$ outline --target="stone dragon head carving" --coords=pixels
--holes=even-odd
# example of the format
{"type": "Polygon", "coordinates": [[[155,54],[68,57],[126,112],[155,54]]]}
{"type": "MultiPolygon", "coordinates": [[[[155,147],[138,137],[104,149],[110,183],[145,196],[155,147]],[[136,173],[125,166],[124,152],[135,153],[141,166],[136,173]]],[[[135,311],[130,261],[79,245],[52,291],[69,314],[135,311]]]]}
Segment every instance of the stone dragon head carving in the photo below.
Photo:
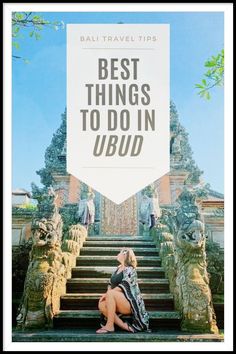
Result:
{"type": "Polygon", "coordinates": [[[45,218],[43,218],[39,220],[35,220],[32,225],[32,231],[33,245],[37,247],[40,247],[47,246],[51,248],[55,247],[59,241],[60,237],[60,236],[57,231],[57,226],[53,220],[49,220],[45,218]]]}
{"type": "Polygon", "coordinates": [[[205,249],[205,240],[204,225],[202,221],[198,220],[193,220],[190,224],[184,225],[178,230],[176,237],[176,244],[183,249],[191,253],[193,252],[196,253],[199,249],[199,251],[205,249]]]}

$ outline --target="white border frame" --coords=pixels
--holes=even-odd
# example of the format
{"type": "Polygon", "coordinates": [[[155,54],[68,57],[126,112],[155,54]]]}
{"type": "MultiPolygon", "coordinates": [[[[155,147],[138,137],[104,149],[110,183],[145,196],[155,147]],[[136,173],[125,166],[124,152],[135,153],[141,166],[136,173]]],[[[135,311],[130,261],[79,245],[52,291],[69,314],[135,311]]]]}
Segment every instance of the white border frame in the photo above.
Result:
{"type": "Polygon", "coordinates": [[[3,297],[3,351],[34,351],[35,342],[12,342],[11,313],[12,300],[11,296],[12,285],[10,276],[12,259],[11,252],[11,229],[12,225],[11,210],[12,170],[11,162],[12,156],[12,138],[11,134],[12,100],[12,79],[11,16],[11,11],[56,12],[151,12],[205,12],[209,11],[216,12],[224,12],[225,20],[224,44],[225,50],[225,99],[224,110],[225,124],[224,137],[225,149],[224,153],[225,161],[224,181],[225,187],[225,234],[227,238],[225,244],[225,325],[224,342],[196,342],[192,343],[170,342],[137,342],[130,342],[126,343],[118,342],[114,343],[94,342],[89,343],[75,342],[37,342],[37,350],[48,351],[91,351],[130,350],[143,351],[191,351],[192,349],[200,351],[233,351],[233,345],[233,223],[233,116],[233,3],[223,4],[150,4],[146,3],[132,4],[128,3],[122,4],[99,4],[95,3],[83,4],[66,3],[62,4],[4,4],[3,11],[4,45],[3,49],[4,57],[4,119],[3,128],[4,136],[3,140],[4,146],[4,175],[3,207],[4,213],[3,218],[4,222],[3,263],[4,268],[3,281],[3,297]]]}

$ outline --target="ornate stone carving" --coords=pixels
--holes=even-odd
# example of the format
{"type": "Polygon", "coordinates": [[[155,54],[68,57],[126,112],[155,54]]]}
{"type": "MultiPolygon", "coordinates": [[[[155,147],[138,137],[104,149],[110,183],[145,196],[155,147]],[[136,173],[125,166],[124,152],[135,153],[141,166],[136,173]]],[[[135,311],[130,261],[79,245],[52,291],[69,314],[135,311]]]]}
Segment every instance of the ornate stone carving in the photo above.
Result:
{"type": "MultiPolygon", "coordinates": [[[[33,243],[29,258],[29,264],[26,276],[22,300],[18,310],[17,321],[18,328],[51,327],[53,316],[59,311],[60,301],[60,296],[66,292],[66,279],[71,276],[71,268],[75,265],[77,256],[84,240],[87,234],[86,229],[80,225],[74,225],[70,228],[66,239],[63,244],[65,251],[64,253],[61,248],[62,232],[62,221],[57,209],[54,204],[53,214],[48,218],[34,219],[31,226],[32,234],[32,239],[33,243]]],[[[53,198],[50,205],[55,201],[55,197],[52,192],[53,198]]],[[[39,210],[40,215],[43,209],[39,210]]],[[[46,208],[47,213],[50,210],[46,208]]],[[[49,205],[46,203],[41,205],[49,205]]]]}
{"type": "Polygon", "coordinates": [[[63,251],[68,251],[73,254],[78,255],[78,250],[74,251],[72,245],[75,244],[79,246],[79,248],[81,247],[87,235],[86,228],[83,226],[79,224],[75,225],[72,225],[69,229],[68,235],[66,239],[64,241],[62,247],[63,251]]]}
{"type": "Polygon", "coordinates": [[[180,155],[181,151],[181,135],[177,135],[174,139],[172,146],[172,154],[176,155],[180,155]]]}
{"type": "Polygon", "coordinates": [[[33,243],[30,255],[30,259],[24,286],[24,291],[22,300],[17,318],[17,325],[22,328],[45,327],[50,327],[52,323],[53,314],[57,312],[59,308],[59,297],[61,293],[65,292],[65,286],[66,282],[65,273],[65,267],[62,262],[63,257],[60,245],[61,234],[61,228],[58,224],[60,219],[57,214],[50,220],[43,218],[39,220],[35,220],[32,225],[32,233],[33,243]]]}
{"type": "Polygon", "coordinates": [[[181,310],[181,306],[179,296],[179,290],[178,286],[176,282],[177,274],[177,260],[175,254],[174,244],[174,240],[173,235],[167,232],[163,232],[162,234],[160,246],[160,256],[162,260],[162,265],[165,270],[166,277],[168,278],[170,291],[174,296],[175,307],[177,310],[181,310]]]}
{"type": "Polygon", "coordinates": [[[224,208],[218,208],[215,210],[213,210],[213,216],[215,217],[219,217],[220,218],[224,217],[224,208]]]}
{"type": "Polygon", "coordinates": [[[36,172],[41,178],[41,183],[45,186],[51,186],[53,183],[53,173],[57,173],[67,175],[66,168],[66,160],[65,156],[66,128],[66,109],[62,116],[62,120],[61,124],[59,128],[53,136],[50,144],[47,148],[45,154],[45,167],[41,169],[36,172]]]}
{"type": "Polygon", "coordinates": [[[161,225],[166,224],[167,229],[163,226],[157,228],[155,238],[160,247],[160,254],[163,266],[170,282],[170,289],[174,296],[175,303],[175,307],[182,312],[183,317],[181,326],[182,330],[189,331],[197,331],[217,333],[218,331],[214,309],[212,303],[212,295],[209,285],[209,281],[206,258],[204,225],[201,220],[200,215],[196,201],[196,196],[202,195],[199,191],[191,192],[185,188],[177,200],[178,206],[173,210],[162,210],[161,225]]]}
{"type": "Polygon", "coordinates": [[[63,263],[65,264],[66,268],[66,278],[70,278],[71,276],[71,269],[76,266],[76,259],[80,252],[80,248],[81,248],[87,236],[87,231],[86,229],[83,225],[77,224],[69,227],[69,229],[65,239],[64,240],[62,245],[63,255],[63,263]]]}
{"type": "Polygon", "coordinates": [[[204,172],[198,168],[192,156],[193,155],[191,147],[188,140],[188,134],[183,126],[180,124],[176,107],[171,100],[170,107],[170,137],[171,135],[170,144],[170,160],[171,170],[185,170],[190,172],[187,178],[187,183],[198,183],[200,175],[204,172]]]}
{"type": "Polygon", "coordinates": [[[185,224],[179,229],[175,238],[175,248],[177,267],[177,272],[176,283],[179,287],[179,298],[181,298],[183,319],[182,322],[182,330],[195,330],[216,333],[218,332],[216,321],[215,313],[213,308],[211,291],[209,285],[209,279],[207,271],[206,255],[205,250],[205,245],[204,224],[199,220],[194,220],[189,224],[185,224]]]}

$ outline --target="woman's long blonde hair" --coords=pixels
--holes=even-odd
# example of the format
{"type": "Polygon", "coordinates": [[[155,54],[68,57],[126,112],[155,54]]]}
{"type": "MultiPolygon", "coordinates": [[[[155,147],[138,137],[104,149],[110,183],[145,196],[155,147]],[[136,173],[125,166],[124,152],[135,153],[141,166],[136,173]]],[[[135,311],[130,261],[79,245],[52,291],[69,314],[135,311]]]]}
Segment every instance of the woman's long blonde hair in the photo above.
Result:
{"type": "Polygon", "coordinates": [[[133,250],[130,248],[124,248],[123,247],[122,252],[126,251],[127,253],[126,252],[126,257],[124,262],[125,266],[133,266],[131,267],[136,268],[137,266],[137,260],[133,250]]]}

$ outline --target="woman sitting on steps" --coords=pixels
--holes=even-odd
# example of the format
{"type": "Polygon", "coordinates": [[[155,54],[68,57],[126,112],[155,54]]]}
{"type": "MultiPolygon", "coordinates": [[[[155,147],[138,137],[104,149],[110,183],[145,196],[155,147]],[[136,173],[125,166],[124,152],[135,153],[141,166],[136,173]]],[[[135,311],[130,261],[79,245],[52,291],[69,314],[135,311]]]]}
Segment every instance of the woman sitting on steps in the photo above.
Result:
{"type": "Polygon", "coordinates": [[[98,305],[100,311],[107,323],[95,332],[100,334],[109,333],[114,332],[114,324],[129,332],[149,331],[149,316],[145,308],[144,302],[137,281],[137,274],[136,269],[137,263],[135,255],[132,249],[123,248],[117,256],[117,259],[120,264],[111,276],[108,286],[107,292],[101,296],[98,305]],[[132,323],[123,322],[119,315],[132,315],[132,323]]]}

